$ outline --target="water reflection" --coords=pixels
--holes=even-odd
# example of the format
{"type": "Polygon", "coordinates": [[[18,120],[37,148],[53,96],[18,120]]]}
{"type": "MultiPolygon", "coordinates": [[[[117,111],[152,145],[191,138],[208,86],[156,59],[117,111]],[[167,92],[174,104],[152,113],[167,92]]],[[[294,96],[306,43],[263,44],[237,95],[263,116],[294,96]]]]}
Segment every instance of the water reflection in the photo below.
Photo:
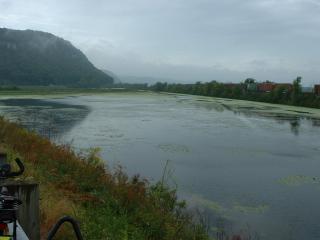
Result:
{"type": "MultiPolygon", "coordinates": [[[[258,108],[250,106],[236,106],[228,105],[223,103],[215,102],[207,100],[198,100],[193,104],[198,108],[204,108],[209,111],[213,110],[217,112],[222,112],[227,111],[231,112],[235,115],[240,116],[244,116],[249,118],[256,117],[267,119],[273,119],[276,123],[281,124],[288,124],[291,132],[298,137],[301,126],[301,120],[305,120],[311,123],[315,127],[320,127],[320,119],[304,116],[295,115],[282,113],[270,112],[270,110],[276,110],[278,107],[266,106],[262,106],[258,108]]],[[[299,113],[309,113],[305,112],[293,111],[299,113]]]]}
{"type": "Polygon", "coordinates": [[[312,119],[312,125],[316,127],[320,127],[320,119],[312,119]]]}
{"type": "Polygon", "coordinates": [[[35,131],[42,135],[51,139],[58,139],[63,134],[71,130],[76,125],[83,121],[90,111],[88,107],[80,105],[72,105],[64,104],[47,100],[33,99],[6,99],[4,100],[0,100],[0,112],[7,118],[19,123],[30,130],[35,131]]]}
{"type": "Polygon", "coordinates": [[[290,122],[291,128],[291,132],[295,134],[295,135],[299,135],[300,119],[295,120],[291,121],[290,122]]]}
{"type": "Polygon", "coordinates": [[[290,130],[294,135],[298,136],[299,134],[299,130],[301,126],[301,120],[306,120],[312,122],[316,121],[316,119],[309,118],[300,116],[296,116],[284,114],[267,113],[251,111],[237,111],[233,110],[234,115],[242,115],[246,117],[257,117],[274,120],[276,123],[281,124],[289,124],[290,128],[290,130]]]}
{"type": "Polygon", "coordinates": [[[199,108],[204,108],[209,111],[214,110],[217,112],[222,112],[227,108],[221,104],[218,104],[210,102],[202,102],[201,100],[199,104],[199,101],[193,104],[199,108]]]}
{"type": "MultiPolygon", "coordinates": [[[[57,102],[53,100],[29,99],[6,99],[4,100],[0,100],[0,112],[10,119],[18,122],[29,129],[34,130],[43,135],[51,138],[60,136],[64,133],[70,130],[84,119],[89,114],[90,110],[87,106],[81,105],[71,105],[57,102]]],[[[235,115],[249,117],[247,118],[257,117],[274,120],[277,124],[288,124],[290,131],[298,137],[301,125],[301,120],[306,120],[312,123],[312,126],[319,127],[320,125],[320,119],[310,117],[279,113],[269,112],[277,107],[267,106],[259,106],[259,108],[250,106],[233,106],[217,101],[213,102],[205,99],[199,99],[195,101],[192,99],[179,99],[178,97],[177,102],[182,103],[192,104],[198,108],[204,108],[209,111],[223,112],[227,111],[231,112],[235,115]]]]}

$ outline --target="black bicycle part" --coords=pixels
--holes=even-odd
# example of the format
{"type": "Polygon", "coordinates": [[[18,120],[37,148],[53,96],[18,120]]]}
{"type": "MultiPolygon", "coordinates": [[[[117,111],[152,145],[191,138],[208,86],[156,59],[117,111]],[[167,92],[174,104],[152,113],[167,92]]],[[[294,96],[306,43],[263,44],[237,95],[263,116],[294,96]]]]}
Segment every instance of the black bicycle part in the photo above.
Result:
{"type": "Polygon", "coordinates": [[[24,165],[23,164],[19,158],[16,158],[15,161],[19,168],[20,169],[16,172],[11,172],[11,168],[10,164],[4,164],[1,166],[0,167],[0,179],[4,179],[16,177],[22,175],[25,169],[24,165]]]}
{"type": "Polygon", "coordinates": [[[13,230],[12,235],[11,237],[15,240],[16,240],[17,236],[16,232],[17,224],[17,212],[18,208],[22,203],[22,201],[15,197],[9,194],[5,186],[1,188],[0,197],[0,223],[7,224],[12,223],[13,225],[13,230]]]}
{"type": "Polygon", "coordinates": [[[63,223],[67,222],[71,223],[74,231],[77,238],[77,240],[83,240],[83,238],[80,229],[79,225],[76,220],[69,216],[65,216],[58,220],[58,221],[53,227],[50,231],[48,235],[47,240],[52,240],[63,223]]]}
{"type": "MultiPolygon", "coordinates": [[[[0,223],[8,224],[11,223],[13,224],[13,231],[11,237],[15,240],[17,239],[17,212],[18,208],[22,203],[22,201],[15,197],[9,194],[7,189],[4,185],[0,189],[1,190],[0,195],[0,223]]],[[[16,177],[22,175],[25,169],[23,164],[19,158],[16,158],[15,161],[19,168],[19,170],[15,172],[13,172],[12,173],[10,164],[3,163],[0,167],[0,180],[4,180],[10,178],[16,177]]]]}
{"type": "Polygon", "coordinates": [[[18,207],[22,202],[18,199],[12,196],[6,195],[2,195],[1,193],[0,198],[0,223],[7,224],[13,223],[13,231],[11,237],[15,240],[17,239],[17,231],[16,233],[17,227],[17,211],[18,207]]]}

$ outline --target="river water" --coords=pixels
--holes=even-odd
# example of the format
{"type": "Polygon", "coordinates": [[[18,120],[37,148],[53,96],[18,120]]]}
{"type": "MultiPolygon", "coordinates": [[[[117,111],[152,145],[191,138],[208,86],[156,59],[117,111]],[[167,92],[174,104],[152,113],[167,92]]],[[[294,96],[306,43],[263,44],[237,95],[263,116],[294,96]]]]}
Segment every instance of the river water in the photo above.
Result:
{"type": "Polygon", "coordinates": [[[102,156],[110,168],[121,164],[129,175],[139,174],[153,182],[161,179],[166,164],[165,178],[170,184],[177,187],[179,196],[187,200],[190,207],[199,209],[209,222],[213,233],[217,228],[222,228],[229,233],[242,233],[256,239],[288,240],[293,239],[320,239],[320,140],[320,122],[318,118],[320,111],[314,109],[311,115],[305,109],[295,108],[284,111],[276,106],[224,100],[184,95],[174,95],[143,93],[112,93],[101,95],[64,96],[44,99],[24,97],[5,99],[0,100],[0,113],[5,116],[60,142],[72,144],[77,149],[100,147],[102,156]]]}

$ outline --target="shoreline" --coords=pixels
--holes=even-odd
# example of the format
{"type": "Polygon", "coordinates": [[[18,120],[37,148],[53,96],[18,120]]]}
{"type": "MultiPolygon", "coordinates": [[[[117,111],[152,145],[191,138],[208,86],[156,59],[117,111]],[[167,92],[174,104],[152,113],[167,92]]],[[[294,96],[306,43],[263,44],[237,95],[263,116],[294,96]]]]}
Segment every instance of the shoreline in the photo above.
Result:
{"type": "Polygon", "coordinates": [[[229,107],[233,110],[244,110],[260,112],[274,114],[283,114],[293,116],[301,116],[316,119],[320,119],[320,109],[298,106],[287,105],[274,103],[270,103],[237,99],[223,98],[178,93],[162,92],[158,92],[143,90],[112,89],[65,89],[57,91],[53,89],[46,89],[47,91],[40,93],[36,93],[34,89],[26,91],[24,90],[18,91],[14,91],[0,92],[0,100],[17,98],[16,99],[30,98],[33,99],[44,99],[42,98],[52,99],[64,97],[74,97],[95,95],[114,94],[146,94],[155,95],[182,96],[188,96],[196,102],[217,103],[229,107]],[[250,107],[251,109],[247,108],[250,107]]]}

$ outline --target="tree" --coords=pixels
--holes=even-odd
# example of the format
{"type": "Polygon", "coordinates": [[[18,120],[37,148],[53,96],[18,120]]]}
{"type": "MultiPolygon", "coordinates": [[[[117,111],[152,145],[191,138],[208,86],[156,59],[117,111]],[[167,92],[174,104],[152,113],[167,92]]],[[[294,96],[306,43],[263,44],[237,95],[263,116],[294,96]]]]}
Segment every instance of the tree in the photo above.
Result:
{"type": "Polygon", "coordinates": [[[256,81],[256,79],[252,78],[247,78],[244,82],[245,84],[249,84],[257,82],[256,81]]]}
{"type": "Polygon", "coordinates": [[[301,95],[302,91],[301,83],[302,79],[303,78],[299,76],[294,80],[293,81],[293,87],[291,96],[292,104],[294,104],[295,105],[299,103],[299,99],[301,95]]]}
{"type": "Polygon", "coordinates": [[[272,96],[272,102],[275,103],[280,103],[283,99],[285,96],[285,94],[286,90],[284,86],[279,85],[277,86],[276,86],[274,90],[271,92],[272,96]]]}

